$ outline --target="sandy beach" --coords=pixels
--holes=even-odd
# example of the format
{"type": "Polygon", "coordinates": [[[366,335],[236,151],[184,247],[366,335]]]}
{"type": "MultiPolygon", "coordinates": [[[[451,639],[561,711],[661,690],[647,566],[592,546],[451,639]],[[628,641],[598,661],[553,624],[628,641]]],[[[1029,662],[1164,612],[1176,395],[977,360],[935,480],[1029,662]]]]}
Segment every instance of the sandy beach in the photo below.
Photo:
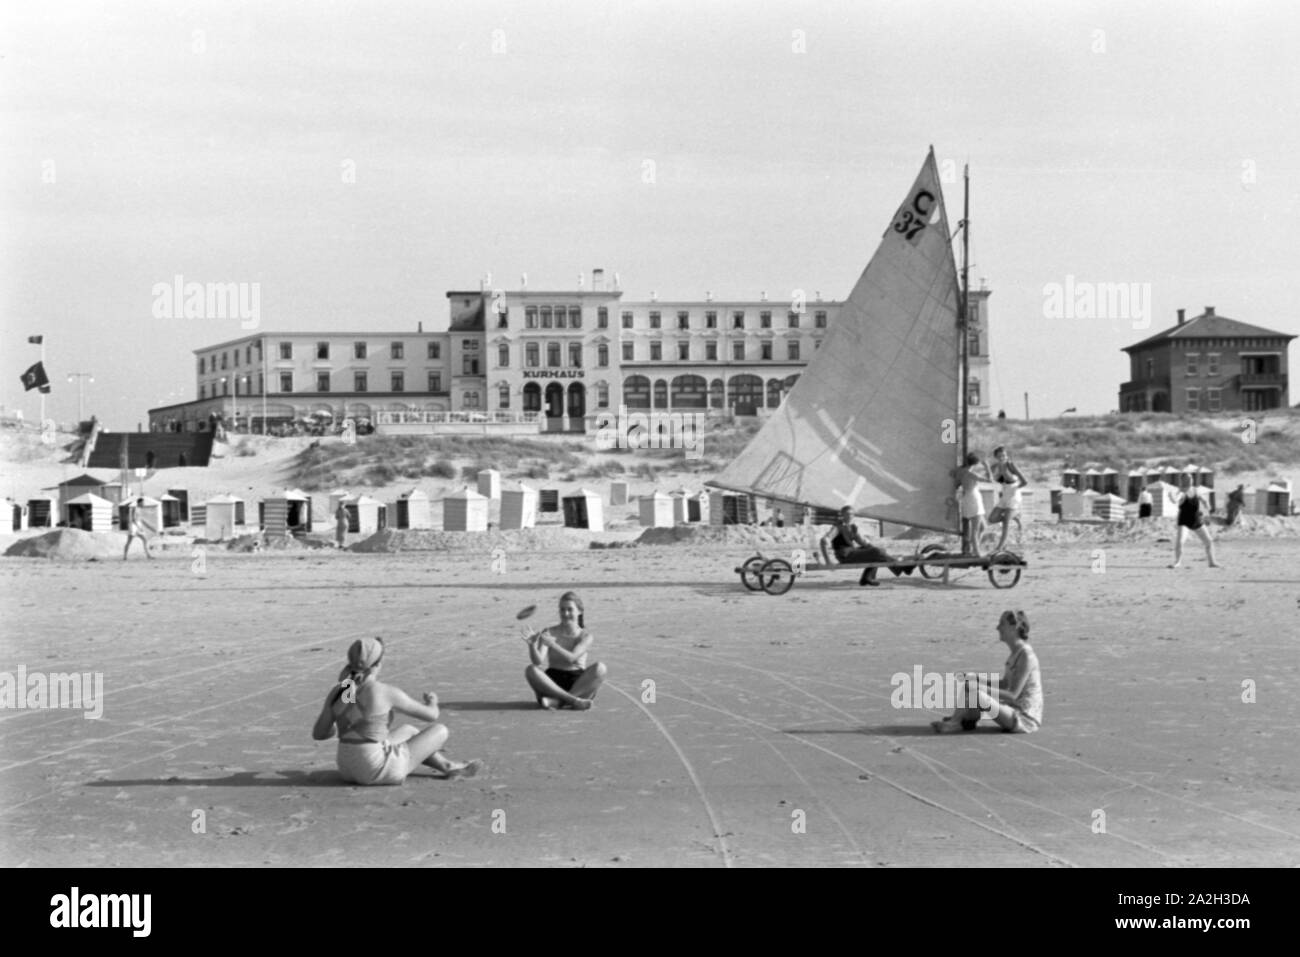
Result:
{"type": "Polygon", "coordinates": [[[514,866],[1226,866],[1291,865],[1300,853],[1300,773],[1294,761],[1298,539],[1223,539],[1218,570],[1208,568],[1198,544],[1172,572],[1167,541],[1028,545],[1029,570],[1015,590],[995,590],[981,572],[964,573],[947,586],[904,577],[864,590],[852,574],[810,573],[782,598],[744,591],[732,569],[750,553],[736,546],[692,545],[561,552],[410,552],[393,555],[319,551],[247,555],[209,548],[201,562],[181,548],[154,562],[11,560],[0,563],[6,670],[102,673],[102,717],[92,721],[76,710],[0,710],[0,862],[7,866],[410,865],[514,866]],[[334,742],[313,742],[309,728],[352,639],[382,634],[389,647],[385,678],[413,693],[438,692],[454,756],[483,759],[479,777],[447,783],[421,769],[398,788],[345,786],[335,772],[334,742]],[[1045,687],[1044,728],[1034,735],[931,733],[935,710],[891,707],[891,676],[901,672],[1000,671],[1007,654],[994,629],[1003,608],[1026,609],[1045,687]],[[579,592],[609,680],[589,713],[538,711],[522,677],[527,660],[514,612],[537,602],[537,623],[551,623],[561,591],[579,592]]]}

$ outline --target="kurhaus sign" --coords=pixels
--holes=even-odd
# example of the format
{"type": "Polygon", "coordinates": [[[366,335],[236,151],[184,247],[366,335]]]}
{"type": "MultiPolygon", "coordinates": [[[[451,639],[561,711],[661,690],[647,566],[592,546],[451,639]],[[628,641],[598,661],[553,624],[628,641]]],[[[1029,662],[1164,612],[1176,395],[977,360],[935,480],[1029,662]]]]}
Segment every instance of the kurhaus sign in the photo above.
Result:
{"type": "Polygon", "coordinates": [[[581,378],[585,375],[583,370],[576,369],[572,370],[524,370],[523,375],[523,379],[571,378],[581,378]]]}

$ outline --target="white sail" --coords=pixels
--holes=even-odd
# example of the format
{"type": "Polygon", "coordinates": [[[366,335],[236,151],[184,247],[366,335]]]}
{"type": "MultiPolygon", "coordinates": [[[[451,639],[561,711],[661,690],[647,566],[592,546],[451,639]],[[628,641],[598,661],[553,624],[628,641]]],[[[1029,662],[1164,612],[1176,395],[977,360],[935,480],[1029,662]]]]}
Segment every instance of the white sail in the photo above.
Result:
{"type": "Polygon", "coordinates": [[[880,244],[807,367],[783,403],[744,450],[710,485],[822,508],[852,507],[856,514],[938,531],[957,531],[959,523],[950,471],[957,462],[961,431],[958,406],[959,342],[957,273],[933,149],[919,175],[892,219],[880,244]]]}

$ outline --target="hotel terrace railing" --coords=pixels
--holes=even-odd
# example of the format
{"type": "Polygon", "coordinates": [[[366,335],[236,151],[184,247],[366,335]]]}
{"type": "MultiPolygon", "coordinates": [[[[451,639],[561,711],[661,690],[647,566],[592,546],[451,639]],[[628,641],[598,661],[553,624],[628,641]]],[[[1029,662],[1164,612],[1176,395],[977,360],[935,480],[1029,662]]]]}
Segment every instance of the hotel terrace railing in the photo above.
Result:
{"type": "Polygon", "coordinates": [[[493,423],[516,424],[536,424],[541,416],[541,412],[464,411],[422,412],[418,411],[379,411],[372,413],[375,425],[418,424],[472,424],[493,423]]]}

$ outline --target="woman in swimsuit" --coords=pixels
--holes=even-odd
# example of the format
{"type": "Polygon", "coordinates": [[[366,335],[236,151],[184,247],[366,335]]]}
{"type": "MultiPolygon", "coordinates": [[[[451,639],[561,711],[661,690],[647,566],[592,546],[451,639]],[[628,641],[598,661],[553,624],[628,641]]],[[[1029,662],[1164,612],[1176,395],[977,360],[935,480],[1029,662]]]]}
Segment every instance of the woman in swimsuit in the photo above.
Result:
{"type": "Polygon", "coordinates": [[[1004,447],[1000,446],[994,449],[994,462],[990,469],[990,474],[994,482],[998,484],[999,492],[998,505],[989,517],[991,523],[1001,522],[1002,528],[1001,536],[995,551],[1000,552],[1005,545],[1009,532],[1010,521],[1014,518],[1018,528],[1018,535],[1023,534],[1020,516],[1021,498],[1020,489],[1029,483],[1011,460],[1004,447]]]}
{"type": "Polygon", "coordinates": [[[537,632],[527,632],[522,636],[528,647],[531,663],[524,674],[535,695],[539,706],[546,709],[569,707],[579,711],[591,708],[594,697],[608,670],[603,663],[587,664],[587,655],[593,638],[586,629],[583,605],[576,593],[566,592],[559,601],[560,623],[537,632]]]}
{"type": "Polygon", "coordinates": [[[975,684],[967,685],[969,699],[976,707],[960,708],[951,716],[930,724],[937,733],[974,730],[981,717],[990,717],[1006,732],[1029,733],[1038,730],[1042,722],[1043,708],[1042,682],[1038,660],[1029,643],[1029,624],[1024,611],[1008,611],[1003,612],[997,627],[998,636],[1011,650],[1001,681],[996,688],[980,688],[975,684]]]}
{"type": "Polygon", "coordinates": [[[961,512],[968,540],[974,556],[980,557],[980,536],[984,528],[985,512],[982,497],[979,491],[979,483],[984,480],[988,480],[988,470],[985,466],[985,475],[981,476],[973,470],[977,466],[983,466],[976,452],[970,452],[966,457],[966,465],[952,470],[951,474],[960,484],[960,496],[961,512]]]}
{"type": "Polygon", "coordinates": [[[329,740],[337,724],[339,739],[337,757],[338,769],[346,782],[365,785],[399,785],[421,763],[443,773],[443,777],[471,776],[478,770],[478,762],[455,762],[440,752],[450,733],[444,724],[432,724],[420,731],[408,724],[389,731],[394,711],[422,720],[436,721],[439,716],[436,694],[425,692],[423,706],[398,688],[378,681],[384,650],[382,638],[356,640],[349,649],[348,663],[339,674],[339,682],[330,690],[312,731],[314,740],[329,740]]]}
{"type": "Polygon", "coordinates": [[[1203,509],[1204,502],[1199,493],[1197,486],[1193,485],[1179,497],[1175,549],[1175,562],[1168,567],[1176,569],[1181,566],[1182,551],[1187,531],[1191,530],[1201,539],[1206,549],[1209,567],[1221,567],[1216,560],[1213,542],[1205,525],[1203,509]]]}

